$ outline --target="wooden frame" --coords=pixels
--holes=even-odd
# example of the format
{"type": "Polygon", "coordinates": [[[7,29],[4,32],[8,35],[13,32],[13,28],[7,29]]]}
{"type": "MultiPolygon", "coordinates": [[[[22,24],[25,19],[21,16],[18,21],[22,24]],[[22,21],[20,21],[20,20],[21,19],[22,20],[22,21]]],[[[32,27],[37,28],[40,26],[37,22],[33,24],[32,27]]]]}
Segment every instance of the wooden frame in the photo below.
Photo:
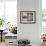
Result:
{"type": "Polygon", "coordinates": [[[36,11],[20,11],[20,23],[23,24],[35,24],[36,22],[36,11]]]}

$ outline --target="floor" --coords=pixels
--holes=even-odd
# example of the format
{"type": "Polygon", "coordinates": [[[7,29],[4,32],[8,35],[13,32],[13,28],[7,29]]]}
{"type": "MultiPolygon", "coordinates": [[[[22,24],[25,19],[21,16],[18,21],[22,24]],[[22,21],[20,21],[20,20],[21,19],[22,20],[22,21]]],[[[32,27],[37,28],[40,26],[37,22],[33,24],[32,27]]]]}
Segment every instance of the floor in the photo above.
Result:
{"type": "Polygon", "coordinates": [[[4,42],[0,42],[0,46],[5,46],[5,42],[3,41],[4,42]]]}
{"type": "MultiPolygon", "coordinates": [[[[5,42],[3,41],[2,43],[0,40],[0,46],[5,46],[5,42]]],[[[46,43],[41,44],[43,45],[39,45],[42,46],[46,46],[46,43]]],[[[34,44],[33,46],[37,46],[37,43],[36,45],[34,44]]]]}

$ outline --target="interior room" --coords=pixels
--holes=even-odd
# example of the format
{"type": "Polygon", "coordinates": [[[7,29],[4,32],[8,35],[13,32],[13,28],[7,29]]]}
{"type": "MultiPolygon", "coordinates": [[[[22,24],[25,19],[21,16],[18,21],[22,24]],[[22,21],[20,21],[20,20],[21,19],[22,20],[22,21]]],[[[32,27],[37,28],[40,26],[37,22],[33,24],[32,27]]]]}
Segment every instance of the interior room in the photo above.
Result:
{"type": "Polygon", "coordinates": [[[0,46],[46,46],[46,0],[0,0],[0,46]]]}

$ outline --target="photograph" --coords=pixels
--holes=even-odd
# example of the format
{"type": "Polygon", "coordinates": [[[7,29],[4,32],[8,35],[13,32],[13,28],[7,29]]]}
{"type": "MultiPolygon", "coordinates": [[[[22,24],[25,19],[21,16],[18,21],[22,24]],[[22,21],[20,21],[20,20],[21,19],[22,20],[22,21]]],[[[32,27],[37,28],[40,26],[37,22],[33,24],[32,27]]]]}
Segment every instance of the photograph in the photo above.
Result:
{"type": "Polygon", "coordinates": [[[36,22],[36,11],[20,11],[20,23],[23,24],[35,24],[36,22]]]}

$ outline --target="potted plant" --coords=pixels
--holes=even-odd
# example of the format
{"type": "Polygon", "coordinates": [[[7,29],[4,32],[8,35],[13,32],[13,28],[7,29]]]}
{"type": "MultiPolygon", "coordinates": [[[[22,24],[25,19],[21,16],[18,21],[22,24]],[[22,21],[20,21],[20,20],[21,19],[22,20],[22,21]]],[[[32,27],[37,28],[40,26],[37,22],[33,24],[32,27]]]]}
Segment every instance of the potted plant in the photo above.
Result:
{"type": "Polygon", "coordinates": [[[0,18],[0,27],[2,27],[3,26],[5,21],[4,20],[3,18],[0,18]]]}

